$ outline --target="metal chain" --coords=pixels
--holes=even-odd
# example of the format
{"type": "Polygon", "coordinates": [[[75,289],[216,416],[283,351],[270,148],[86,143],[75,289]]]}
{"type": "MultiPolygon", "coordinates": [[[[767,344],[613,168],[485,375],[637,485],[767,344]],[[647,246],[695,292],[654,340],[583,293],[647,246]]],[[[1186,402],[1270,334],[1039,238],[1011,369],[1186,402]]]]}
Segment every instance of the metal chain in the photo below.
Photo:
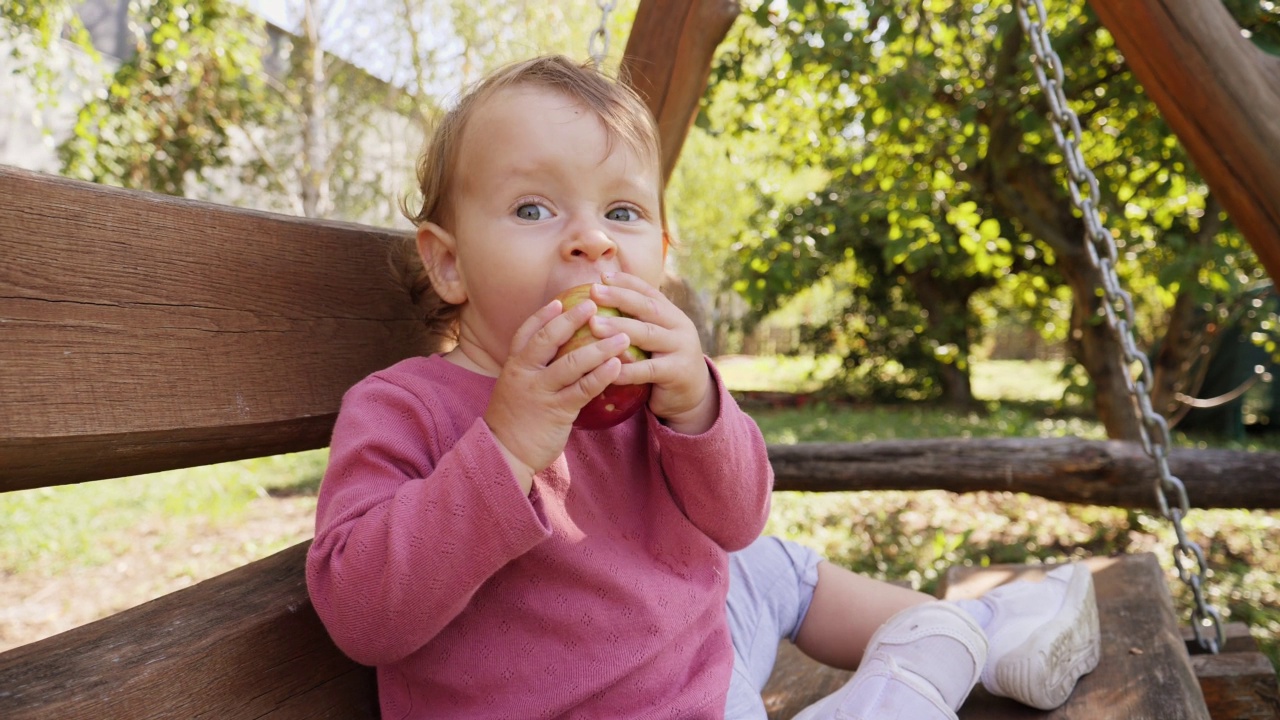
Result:
{"type": "Polygon", "coordinates": [[[1204,592],[1207,576],[1207,564],[1201,546],[1187,538],[1182,522],[1190,510],[1185,485],[1171,473],[1168,465],[1169,429],[1165,419],[1153,410],[1146,382],[1154,376],[1147,356],[1137,348],[1133,333],[1134,308],[1131,296],[1121,286],[1116,269],[1117,249],[1113,236],[1104,226],[1100,214],[1100,193],[1097,178],[1087,165],[1080,150],[1082,136],[1079,118],[1069,105],[1063,90],[1064,74],[1062,62],[1052,47],[1045,26],[1047,15],[1042,0],[1017,0],[1016,7],[1020,22],[1032,45],[1032,66],[1050,107],[1049,120],[1056,142],[1063,152],[1068,169],[1068,187],[1073,205],[1080,210],[1085,224],[1087,254],[1091,263],[1102,275],[1104,294],[1103,306],[1108,324],[1121,344],[1123,356],[1123,378],[1132,399],[1137,403],[1141,417],[1139,433],[1143,448],[1156,464],[1157,478],[1154,489],[1161,513],[1172,523],[1176,536],[1173,558],[1180,580],[1189,587],[1195,598],[1191,624],[1196,640],[1203,649],[1216,654],[1225,642],[1224,626],[1219,611],[1206,602],[1204,592]],[[1030,2],[1036,7],[1037,19],[1033,21],[1027,12],[1030,2]],[[1212,624],[1214,637],[1206,637],[1202,630],[1212,624]],[[1140,365],[1139,379],[1135,380],[1132,369],[1135,364],[1140,365]]]}
{"type": "Polygon", "coordinates": [[[610,13],[616,8],[616,0],[596,0],[596,5],[601,12],[600,24],[591,34],[588,41],[588,52],[592,61],[597,68],[601,67],[608,54],[609,44],[608,20],[610,13]]]}

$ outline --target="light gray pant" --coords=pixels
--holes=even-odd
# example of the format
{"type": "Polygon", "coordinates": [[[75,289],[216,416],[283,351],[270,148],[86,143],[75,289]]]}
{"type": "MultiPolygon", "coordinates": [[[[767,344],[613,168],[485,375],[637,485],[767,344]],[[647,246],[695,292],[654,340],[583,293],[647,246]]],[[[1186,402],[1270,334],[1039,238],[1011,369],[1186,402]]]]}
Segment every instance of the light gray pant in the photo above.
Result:
{"type": "Polygon", "coordinates": [[[765,535],[743,550],[730,554],[730,582],[727,600],[727,614],[735,651],[735,659],[725,714],[726,720],[764,720],[767,716],[761,693],[772,672],[779,642],[784,638],[794,641],[812,600],[817,578],[817,567],[823,558],[808,547],[765,535]]]}

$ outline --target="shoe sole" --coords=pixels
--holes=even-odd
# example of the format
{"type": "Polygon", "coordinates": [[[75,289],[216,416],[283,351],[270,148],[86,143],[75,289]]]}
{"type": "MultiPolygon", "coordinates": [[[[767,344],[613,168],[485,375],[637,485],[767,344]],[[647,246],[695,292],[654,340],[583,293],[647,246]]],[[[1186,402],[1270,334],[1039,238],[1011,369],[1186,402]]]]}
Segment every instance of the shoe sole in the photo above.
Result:
{"type": "Polygon", "coordinates": [[[1051,710],[1063,704],[1072,692],[1078,679],[1096,667],[1100,656],[1100,630],[1092,576],[1085,565],[1077,565],[1068,584],[1064,606],[1075,610],[1061,614],[1031,634],[1025,642],[1003,657],[995,669],[995,678],[1003,694],[1042,710],[1051,710]]]}

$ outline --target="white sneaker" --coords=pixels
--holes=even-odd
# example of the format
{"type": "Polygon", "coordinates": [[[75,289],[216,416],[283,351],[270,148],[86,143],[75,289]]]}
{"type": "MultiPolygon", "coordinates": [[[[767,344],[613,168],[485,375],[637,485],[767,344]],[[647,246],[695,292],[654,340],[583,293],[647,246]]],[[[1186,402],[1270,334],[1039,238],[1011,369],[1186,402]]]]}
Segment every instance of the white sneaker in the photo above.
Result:
{"type": "Polygon", "coordinates": [[[890,618],[871,638],[859,669],[840,690],[801,711],[793,720],[956,720],[956,710],[976,683],[986,660],[987,644],[984,634],[972,617],[951,603],[931,602],[907,608],[890,618]],[[947,651],[960,650],[967,658],[936,654],[939,647],[947,651]],[[934,682],[942,682],[952,689],[952,698],[945,697],[934,682]]]}
{"type": "Polygon", "coordinates": [[[1042,582],[1015,582],[995,588],[979,598],[992,612],[992,619],[986,625],[990,652],[980,680],[992,694],[1008,697],[1038,709],[1049,710],[1061,706],[1073,690],[1079,678],[1095,668],[1100,656],[1100,631],[1092,575],[1083,564],[1068,564],[1052,570],[1042,582]]]}

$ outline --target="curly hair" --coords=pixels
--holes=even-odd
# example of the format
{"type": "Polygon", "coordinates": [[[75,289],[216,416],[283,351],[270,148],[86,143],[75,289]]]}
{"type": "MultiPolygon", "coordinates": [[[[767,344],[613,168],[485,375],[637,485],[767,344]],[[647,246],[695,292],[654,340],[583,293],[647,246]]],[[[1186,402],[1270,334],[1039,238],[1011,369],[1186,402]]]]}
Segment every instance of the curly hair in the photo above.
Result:
{"type": "MultiPolygon", "coordinates": [[[[416,227],[429,221],[448,229],[453,226],[450,199],[450,182],[457,167],[465,127],[483,101],[501,90],[517,86],[531,86],[560,92],[594,112],[604,123],[610,142],[620,140],[638,156],[660,162],[659,136],[655,120],[644,102],[626,82],[606,76],[592,63],[579,64],[561,55],[550,55],[510,64],[483,79],[463,95],[456,105],[441,118],[417,163],[417,180],[421,203],[416,210],[409,206],[407,198],[401,202],[401,211],[416,227]]],[[[432,288],[414,239],[411,235],[396,247],[394,263],[410,296],[429,332],[434,336],[455,339],[460,306],[445,301],[432,288]]],[[[665,236],[667,226],[661,173],[659,179],[660,215],[665,236]]]]}

